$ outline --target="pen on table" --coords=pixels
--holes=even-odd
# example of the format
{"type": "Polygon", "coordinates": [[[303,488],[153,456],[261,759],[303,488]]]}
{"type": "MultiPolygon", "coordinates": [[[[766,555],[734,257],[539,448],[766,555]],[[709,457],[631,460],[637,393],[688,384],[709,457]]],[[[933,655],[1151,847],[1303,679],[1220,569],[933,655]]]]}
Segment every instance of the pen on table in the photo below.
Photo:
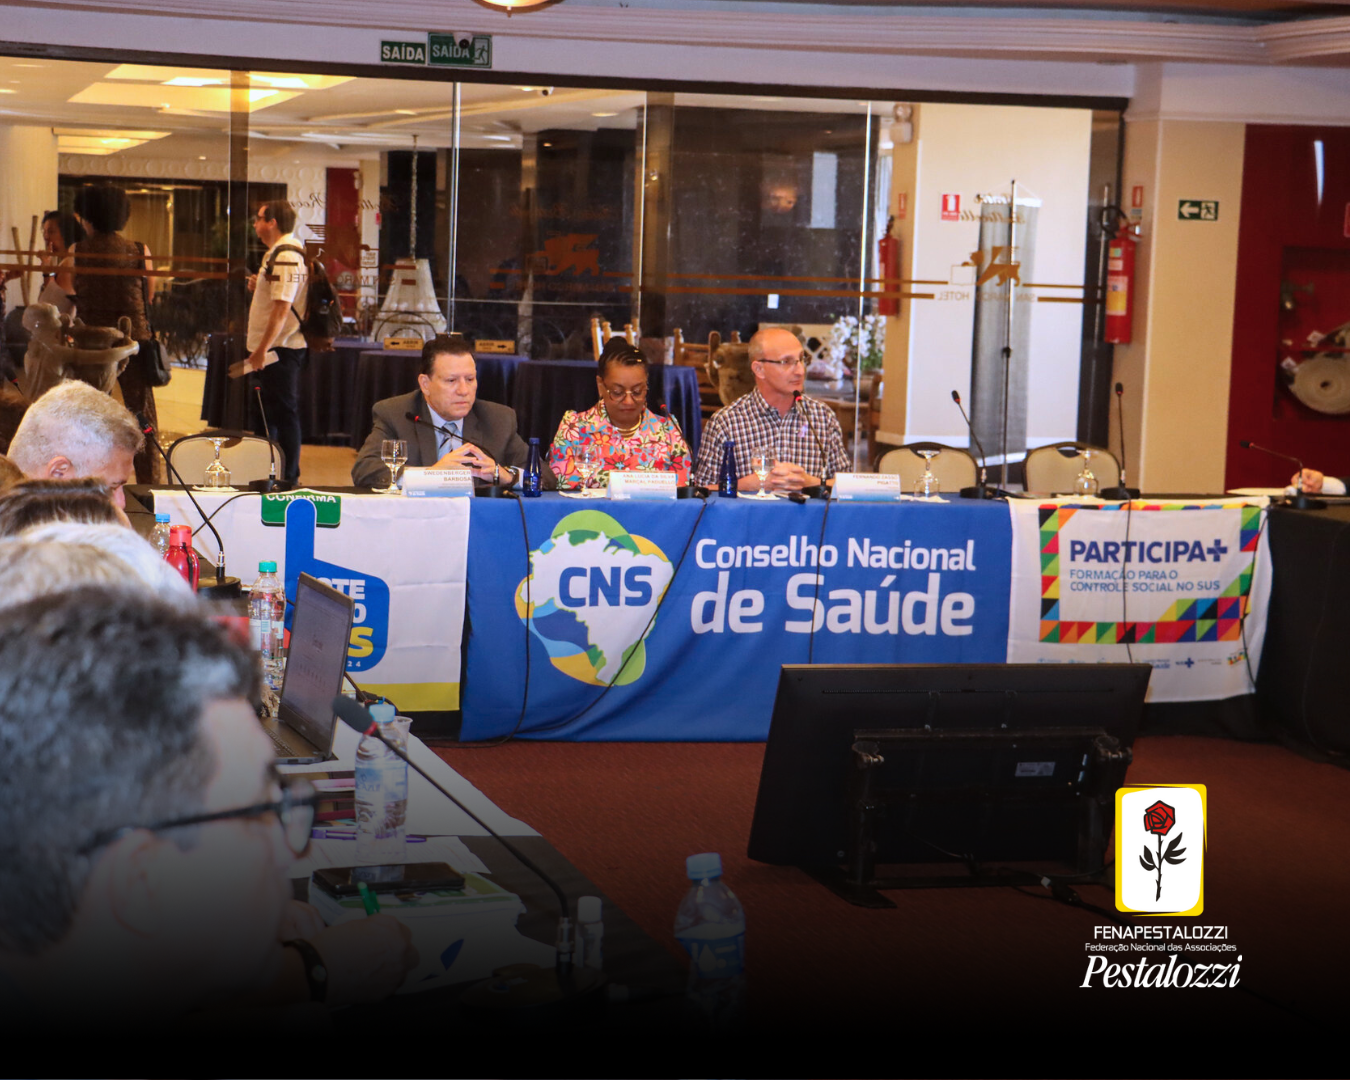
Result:
{"type": "MultiPolygon", "coordinates": [[[[311,839],[320,840],[324,839],[335,840],[354,840],[356,835],[355,830],[312,829],[311,834],[311,839]]],[[[426,842],[427,836],[406,836],[406,843],[417,843],[426,842]]]]}
{"type": "Polygon", "coordinates": [[[380,913],[380,906],[377,897],[369,889],[365,880],[358,882],[358,889],[365,911],[368,916],[373,916],[380,913]]]}

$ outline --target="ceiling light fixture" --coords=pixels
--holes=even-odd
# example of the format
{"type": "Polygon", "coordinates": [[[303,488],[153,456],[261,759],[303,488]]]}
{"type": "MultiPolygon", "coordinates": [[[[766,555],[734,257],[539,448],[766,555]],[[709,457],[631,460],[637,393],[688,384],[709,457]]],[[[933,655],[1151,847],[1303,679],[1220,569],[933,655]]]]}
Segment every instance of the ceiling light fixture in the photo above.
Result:
{"type": "Polygon", "coordinates": [[[509,16],[515,12],[536,10],[560,1],[558,0],[476,0],[482,5],[494,10],[503,11],[509,16]]]}
{"type": "Polygon", "coordinates": [[[590,115],[597,118],[608,118],[617,116],[618,112],[594,112],[590,115]]]}

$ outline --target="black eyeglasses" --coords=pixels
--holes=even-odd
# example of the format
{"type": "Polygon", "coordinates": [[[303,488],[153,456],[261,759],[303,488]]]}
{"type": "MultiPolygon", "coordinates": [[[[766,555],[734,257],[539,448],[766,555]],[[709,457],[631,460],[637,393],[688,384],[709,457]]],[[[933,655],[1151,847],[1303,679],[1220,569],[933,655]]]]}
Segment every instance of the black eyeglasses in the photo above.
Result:
{"type": "Polygon", "coordinates": [[[310,844],[317,804],[324,799],[307,779],[290,775],[276,778],[282,796],[276,801],[228,810],[180,818],[149,825],[128,825],[101,832],[79,850],[79,854],[86,855],[121,838],[124,834],[141,830],[157,833],[172,829],[195,826],[233,819],[260,817],[267,814],[277,814],[289,850],[297,857],[304,855],[310,844]]]}

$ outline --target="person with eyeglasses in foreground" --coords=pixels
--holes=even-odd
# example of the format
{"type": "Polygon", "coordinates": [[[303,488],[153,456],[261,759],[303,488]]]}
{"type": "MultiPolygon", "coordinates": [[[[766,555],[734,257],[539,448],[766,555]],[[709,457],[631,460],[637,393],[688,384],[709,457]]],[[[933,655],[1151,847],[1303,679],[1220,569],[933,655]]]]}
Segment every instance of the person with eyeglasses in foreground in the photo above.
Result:
{"type": "Polygon", "coordinates": [[[694,472],[695,483],[712,488],[719,486],[725,441],[734,438],[738,491],[757,492],[760,482],[753,469],[752,457],[757,449],[771,449],[776,461],[765,480],[765,491],[789,493],[825,483],[848,466],[842,432],[835,412],[822,403],[800,395],[804,387],[807,362],[800,340],[790,331],[777,327],[759,330],[748,342],[750,366],[755,379],[755,389],[713,415],[705,426],[694,472]]]}
{"type": "Polygon", "coordinates": [[[386,915],[325,929],[313,909],[292,900],[287,870],[308,845],[316,798],[307,780],[275,774],[273,750],[248,701],[258,678],[257,662],[208,617],[122,588],[87,586],[12,606],[0,621],[0,907],[0,1007],[15,1031],[37,1033],[76,1022],[125,1034],[190,1028],[186,1013],[203,1023],[247,1014],[234,1011],[321,1000],[328,1007],[380,999],[394,992],[417,961],[408,930],[386,915]]]}
{"type": "Polygon", "coordinates": [[[648,470],[677,472],[681,486],[687,483],[691,465],[690,452],[674,421],[648,410],[649,363],[643,353],[619,336],[608,341],[598,358],[597,388],[600,400],[592,408],[579,412],[566,410],[549,451],[549,463],[562,489],[606,485],[610,470],[648,470]],[[582,457],[585,449],[594,450],[594,475],[588,477],[582,457]]]}

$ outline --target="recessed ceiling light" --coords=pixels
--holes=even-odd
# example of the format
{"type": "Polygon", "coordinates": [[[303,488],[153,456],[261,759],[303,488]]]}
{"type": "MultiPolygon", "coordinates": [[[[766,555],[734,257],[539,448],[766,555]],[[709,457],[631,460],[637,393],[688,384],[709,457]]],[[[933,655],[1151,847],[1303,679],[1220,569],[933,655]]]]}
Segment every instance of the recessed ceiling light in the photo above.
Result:
{"type": "Polygon", "coordinates": [[[410,109],[396,109],[394,113],[401,115],[417,115],[416,110],[410,109]]]}
{"type": "Polygon", "coordinates": [[[29,68],[36,69],[45,68],[46,64],[36,63],[15,63],[13,66],[17,68],[29,68]]]}
{"type": "Polygon", "coordinates": [[[590,115],[597,118],[607,118],[617,116],[618,112],[594,112],[590,115]]]}
{"type": "Polygon", "coordinates": [[[207,159],[206,155],[199,155],[197,160],[203,161],[207,160],[207,159]]]}
{"type": "Polygon", "coordinates": [[[525,92],[532,92],[537,88],[529,86],[515,86],[514,88],[520,91],[525,92]]]}
{"type": "Polygon", "coordinates": [[[8,88],[0,88],[0,94],[16,94],[18,91],[8,88]]]}

